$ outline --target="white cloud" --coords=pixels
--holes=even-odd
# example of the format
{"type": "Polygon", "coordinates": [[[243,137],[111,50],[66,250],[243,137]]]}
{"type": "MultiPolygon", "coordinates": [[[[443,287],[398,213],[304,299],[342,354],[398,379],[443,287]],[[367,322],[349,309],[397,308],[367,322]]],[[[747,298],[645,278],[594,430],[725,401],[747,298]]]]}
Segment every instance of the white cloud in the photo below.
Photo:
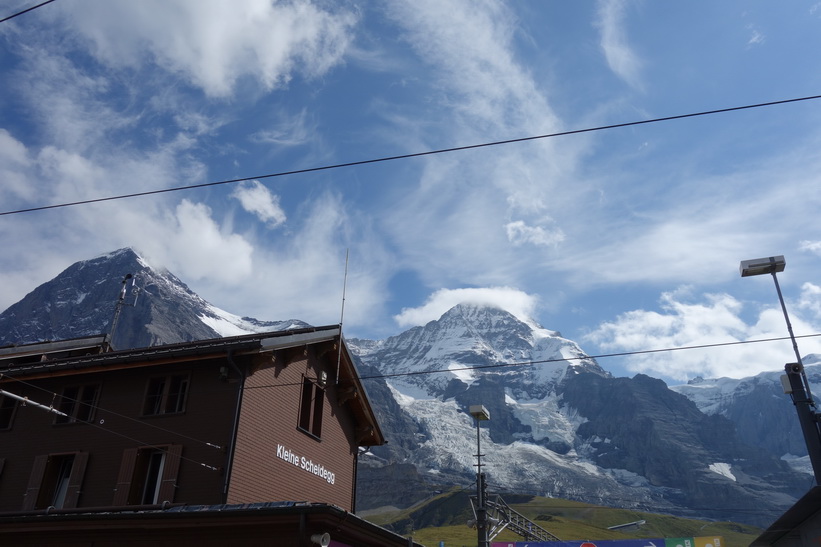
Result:
{"type": "Polygon", "coordinates": [[[235,189],[231,196],[239,200],[243,208],[250,213],[255,215],[270,228],[276,227],[282,224],[286,221],[286,215],[280,206],[279,196],[271,193],[268,188],[258,181],[252,181],[249,183],[242,183],[235,189]]]}
{"type": "Polygon", "coordinates": [[[821,241],[813,241],[805,240],[800,243],[799,249],[803,251],[808,251],[820,256],[821,256],[821,241]]]}
{"type": "Polygon", "coordinates": [[[340,62],[351,37],[350,32],[357,19],[352,13],[341,9],[325,10],[309,1],[275,2],[268,0],[246,0],[227,3],[220,0],[179,1],[145,0],[138,2],[110,2],[104,0],[84,2],[64,8],[63,13],[93,45],[93,53],[98,59],[114,67],[134,66],[149,60],[171,72],[180,74],[212,97],[225,97],[231,94],[238,80],[244,76],[251,76],[269,90],[286,85],[295,73],[310,77],[318,76],[340,62]]]}
{"type": "Polygon", "coordinates": [[[641,75],[642,62],[629,45],[624,26],[624,21],[627,4],[626,0],[599,0],[596,25],[601,30],[601,39],[600,44],[610,69],[623,80],[633,87],[642,88],[641,75]]]}
{"type": "MultiPolygon", "coordinates": [[[[431,287],[462,285],[488,286],[519,283],[527,270],[522,264],[533,259],[519,253],[523,244],[540,246],[550,252],[563,233],[562,222],[544,223],[562,203],[566,195],[563,183],[572,179],[583,139],[571,141],[546,140],[517,146],[463,152],[427,159],[418,173],[408,174],[418,178],[389,191],[381,220],[397,246],[403,249],[404,267],[416,269],[416,263],[428,265],[417,270],[424,283],[431,287]]],[[[425,0],[415,3],[391,3],[388,12],[417,57],[412,66],[423,64],[430,78],[414,84],[429,99],[425,109],[402,117],[391,111],[385,116],[394,126],[403,146],[414,149],[483,141],[499,136],[537,134],[561,129],[559,121],[547,100],[544,88],[521,63],[515,41],[518,22],[509,5],[494,0],[442,2],[435,0],[425,0]]]]}
{"type": "Polygon", "coordinates": [[[764,43],[765,39],[764,35],[753,25],[748,25],[747,28],[750,32],[750,37],[747,43],[748,46],[760,45],[760,44],[764,43]]]}
{"type": "Polygon", "coordinates": [[[185,279],[194,281],[207,279],[234,286],[241,284],[251,275],[253,247],[240,234],[224,233],[211,217],[210,207],[183,199],[177,207],[173,221],[176,227],[168,226],[164,231],[163,251],[166,255],[163,262],[185,279]]]}
{"type": "Polygon", "coordinates": [[[24,173],[29,169],[32,163],[26,146],[16,139],[5,129],[0,128],[0,179],[3,183],[0,187],[0,194],[5,198],[1,200],[6,205],[15,203],[17,198],[29,200],[37,196],[37,189],[35,185],[30,184],[24,173]]]}
{"type": "Polygon", "coordinates": [[[507,236],[510,242],[517,246],[528,243],[539,246],[555,246],[564,241],[565,235],[560,229],[548,230],[541,226],[529,226],[522,220],[511,222],[505,225],[507,236]]]}
{"type": "MultiPolygon", "coordinates": [[[[788,333],[780,308],[763,309],[754,324],[747,324],[740,318],[743,304],[728,294],[704,294],[698,302],[693,299],[689,289],[685,289],[662,294],[660,302],[661,311],[633,310],[620,315],[613,321],[602,323],[597,329],[586,336],[585,340],[598,344],[604,351],[623,352],[648,352],[627,357],[627,368],[633,372],[640,372],[683,381],[696,376],[742,378],[766,370],[775,370],[795,359],[789,340],[669,351],[652,351],[679,348],[683,348],[785,337],[788,333]]],[[[819,319],[818,311],[821,304],[821,289],[815,286],[805,286],[800,303],[793,310],[811,310],[819,319]]],[[[791,320],[796,334],[818,332],[812,325],[796,314],[791,320]]],[[[799,343],[802,354],[817,353],[821,348],[821,342],[809,337],[799,343]]]]}
{"type": "Polygon", "coordinates": [[[422,306],[415,308],[404,308],[401,313],[393,317],[400,327],[423,325],[438,318],[447,311],[458,304],[465,303],[494,306],[505,310],[523,321],[532,322],[538,302],[537,297],[516,289],[508,287],[487,287],[482,288],[442,289],[431,294],[422,306]]]}
{"type": "Polygon", "coordinates": [[[251,135],[250,140],[255,143],[259,143],[274,144],[282,146],[295,146],[304,144],[308,142],[316,131],[316,127],[308,123],[307,118],[307,111],[303,108],[300,112],[292,116],[282,113],[278,115],[273,128],[255,133],[251,135]]]}

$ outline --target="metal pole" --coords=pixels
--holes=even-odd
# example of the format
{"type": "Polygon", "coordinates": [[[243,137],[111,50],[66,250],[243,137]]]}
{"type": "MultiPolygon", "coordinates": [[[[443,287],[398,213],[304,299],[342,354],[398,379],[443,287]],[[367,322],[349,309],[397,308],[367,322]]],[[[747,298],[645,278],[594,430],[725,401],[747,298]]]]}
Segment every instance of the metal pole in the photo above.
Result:
{"type": "Polygon", "coordinates": [[[796,358],[798,363],[803,365],[802,361],[789,317],[777,277],[776,273],[772,271],[772,275],[775,285],[786,323],[796,358]]]}
{"type": "Polygon", "coordinates": [[[784,366],[792,392],[791,396],[797,411],[800,423],[817,484],[821,485],[821,431],[819,431],[818,415],[814,410],[814,402],[809,394],[805,391],[804,384],[805,377],[803,367],[800,363],[792,363],[784,366]]]}
{"type": "Polygon", "coordinates": [[[477,486],[477,525],[478,547],[488,547],[487,513],[484,495],[484,475],[481,470],[482,465],[481,460],[480,429],[480,422],[477,418],[477,476],[476,480],[477,486]]]}

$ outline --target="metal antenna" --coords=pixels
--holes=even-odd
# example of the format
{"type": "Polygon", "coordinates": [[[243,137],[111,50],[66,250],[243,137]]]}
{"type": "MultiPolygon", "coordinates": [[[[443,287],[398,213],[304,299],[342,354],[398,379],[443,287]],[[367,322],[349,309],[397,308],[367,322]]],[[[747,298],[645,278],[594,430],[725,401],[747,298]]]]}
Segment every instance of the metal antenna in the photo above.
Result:
{"type": "Polygon", "coordinates": [[[128,280],[132,278],[132,274],[128,273],[122,281],[122,287],[117,301],[109,335],[109,345],[111,347],[116,329],[122,309],[125,304],[126,288],[128,280]]]}
{"type": "Polygon", "coordinates": [[[338,386],[339,380],[339,374],[341,365],[342,343],[342,330],[344,315],[344,311],[346,296],[347,280],[348,270],[349,248],[346,251],[345,268],[344,273],[341,312],[339,325],[340,335],[338,351],[337,372],[335,381],[338,386]]]}

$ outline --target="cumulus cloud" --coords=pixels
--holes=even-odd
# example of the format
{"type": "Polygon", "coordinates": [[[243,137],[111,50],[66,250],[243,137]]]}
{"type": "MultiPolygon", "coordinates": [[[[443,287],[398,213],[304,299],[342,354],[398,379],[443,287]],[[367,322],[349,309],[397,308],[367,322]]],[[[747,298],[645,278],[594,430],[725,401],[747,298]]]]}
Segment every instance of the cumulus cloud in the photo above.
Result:
{"type": "Polygon", "coordinates": [[[253,247],[242,236],[231,233],[223,233],[218,225],[211,217],[211,209],[205,205],[182,200],[175,210],[176,229],[166,235],[165,251],[168,255],[164,263],[173,262],[173,270],[180,271],[185,278],[195,280],[206,278],[233,285],[241,284],[251,274],[253,247]]]}
{"type": "MultiPolygon", "coordinates": [[[[740,378],[753,375],[765,370],[775,370],[794,359],[791,344],[788,340],[713,347],[704,346],[784,337],[788,335],[781,308],[767,308],[759,312],[755,323],[747,324],[741,317],[743,304],[728,294],[706,294],[696,299],[686,287],[676,291],[663,293],[660,299],[660,311],[634,310],[620,315],[613,321],[602,323],[596,330],[585,336],[585,340],[598,344],[604,351],[623,352],[650,352],[626,357],[628,370],[684,381],[696,376],[740,378]],[[691,348],[700,346],[704,348],[672,351],[651,351],[675,348],[691,348]]],[[[815,322],[820,318],[821,288],[808,284],[804,288],[800,301],[792,309],[812,312],[815,322]]],[[[796,335],[818,331],[807,320],[808,313],[791,317],[796,335]]],[[[804,355],[821,350],[819,342],[811,338],[801,341],[801,350],[804,355]]]]}
{"type": "Polygon", "coordinates": [[[447,311],[458,304],[465,303],[494,306],[506,310],[524,322],[532,322],[538,302],[537,297],[516,289],[508,287],[488,287],[480,288],[441,289],[431,294],[422,306],[415,308],[404,308],[401,313],[393,317],[400,327],[423,325],[438,318],[447,311]]]}
{"type": "Polygon", "coordinates": [[[630,85],[637,88],[641,88],[640,74],[642,66],[641,60],[634,52],[629,44],[624,26],[624,21],[627,4],[624,0],[599,0],[596,25],[601,31],[600,45],[610,68],[614,73],[630,85]]]}
{"type": "Polygon", "coordinates": [[[279,196],[272,193],[262,184],[258,181],[252,181],[248,183],[243,183],[235,189],[231,196],[238,200],[246,211],[255,215],[270,228],[276,227],[282,224],[286,221],[286,215],[280,206],[279,196]]]}
{"type": "Polygon", "coordinates": [[[73,20],[77,28],[93,45],[93,54],[107,65],[118,67],[133,66],[150,60],[169,71],[183,76],[210,96],[225,97],[232,93],[236,83],[241,77],[250,76],[270,90],[287,84],[296,72],[310,78],[318,76],[340,62],[351,38],[350,32],[357,19],[353,13],[342,9],[326,10],[309,1],[273,2],[269,0],[245,0],[228,3],[217,0],[184,1],[148,0],[137,2],[110,2],[97,0],[73,5],[63,12],[73,20]]]}

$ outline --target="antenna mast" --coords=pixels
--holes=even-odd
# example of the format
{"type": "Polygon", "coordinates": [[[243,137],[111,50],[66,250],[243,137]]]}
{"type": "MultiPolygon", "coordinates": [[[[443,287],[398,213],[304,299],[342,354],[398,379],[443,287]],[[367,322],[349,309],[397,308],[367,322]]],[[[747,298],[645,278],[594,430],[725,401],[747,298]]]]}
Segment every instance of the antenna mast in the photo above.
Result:
{"type": "MultiPolygon", "coordinates": [[[[128,280],[133,278],[133,274],[128,273],[122,281],[122,287],[115,308],[114,316],[112,320],[110,332],[108,338],[109,347],[111,347],[116,329],[122,309],[125,304],[125,300],[127,289],[127,284],[128,280]]],[[[132,285],[133,287],[136,283],[136,279],[133,280],[132,285]]],[[[135,298],[135,305],[136,303],[136,296],[135,298]]]]}
{"type": "Polygon", "coordinates": [[[339,381],[339,373],[341,365],[342,343],[342,330],[344,315],[344,311],[346,296],[347,280],[348,270],[349,248],[346,251],[345,268],[344,272],[343,287],[341,311],[339,326],[340,334],[338,353],[336,381],[338,386],[339,381]]]}

